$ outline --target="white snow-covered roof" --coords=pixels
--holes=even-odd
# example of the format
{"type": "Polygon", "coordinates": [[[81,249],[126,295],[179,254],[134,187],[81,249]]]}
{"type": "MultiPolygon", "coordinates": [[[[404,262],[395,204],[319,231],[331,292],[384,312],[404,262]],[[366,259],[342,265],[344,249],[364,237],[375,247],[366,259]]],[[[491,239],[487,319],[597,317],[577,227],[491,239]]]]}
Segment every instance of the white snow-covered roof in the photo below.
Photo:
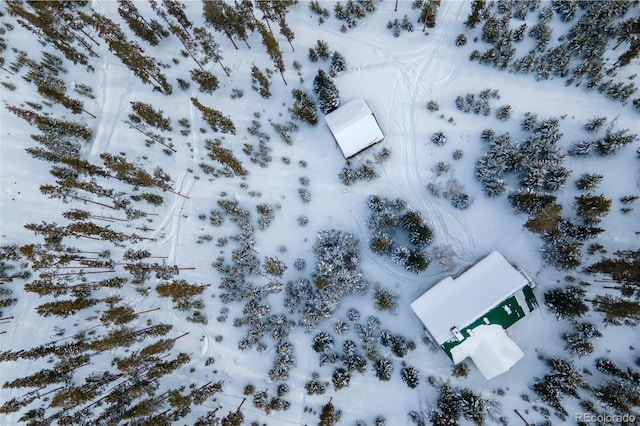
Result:
{"type": "Polygon", "coordinates": [[[361,97],[352,100],[340,106],[339,108],[325,116],[325,120],[338,144],[345,158],[349,158],[366,148],[382,140],[384,136],[369,106],[365,100],[361,97]]]}
{"type": "Polygon", "coordinates": [[[486,313],[505,299],[525,286],[528,282],[526,278],[510,264],[504,258],[500,253],[494,251],[455,279],[448,277],[439,282],[412,303],[411,307],[436,341],[440,345],[452,337],[452,328],[456,327],[461,330],[486,313]]]}
{"type": "Polygon", "coordinates": [[[460,344],[451,349],[451,354],[453,358],[453,362],[456,364],[462,361],[467,357],[471,358],[476,366],[486,379],[490,379],[509,370],[515,364],[525,355],[520,349],[508,336],[502,327],[496,324],[490,325],[480,325],[472,330],[473,335],[465,340],[460,344]]]}

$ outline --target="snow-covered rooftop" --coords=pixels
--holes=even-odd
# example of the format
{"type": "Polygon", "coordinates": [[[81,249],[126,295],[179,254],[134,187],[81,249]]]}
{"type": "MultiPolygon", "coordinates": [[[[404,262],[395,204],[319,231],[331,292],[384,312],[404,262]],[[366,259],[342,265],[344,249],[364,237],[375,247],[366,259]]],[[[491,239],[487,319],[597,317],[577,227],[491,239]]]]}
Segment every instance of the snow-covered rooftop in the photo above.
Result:
{"type": "Polygon", "coordinates": [[[525,355],[520,349],[508,336],[504,330],[500,325],[491,324],[489,325],[481,325],[473,329],[473,335],[451,350],[451,354],[453,358],[453,362],[457,364],[469,356],[476,366],[486,379],[491,379],[507,371],[525,355]]]}
{"type": "Polygon", "coordinates": [[[344,104],[334,111],[325,116],[325,120],[346,159],[376,143],[382,140],[384,136],[369,106],[365,100],[361,97],[352,100],[344,104]]]}
{"type": "Polygon", "coordinates": [[[517,270],[499,253],[494,251],[475,265],[455,279],[448,277],[439,282],[412,303],[411,307],[439,345],[443,344],[453,336],[451,329],[455,327],[462,329],[467,326],[514,293],[525,286],[529,281],[517,270]]]}

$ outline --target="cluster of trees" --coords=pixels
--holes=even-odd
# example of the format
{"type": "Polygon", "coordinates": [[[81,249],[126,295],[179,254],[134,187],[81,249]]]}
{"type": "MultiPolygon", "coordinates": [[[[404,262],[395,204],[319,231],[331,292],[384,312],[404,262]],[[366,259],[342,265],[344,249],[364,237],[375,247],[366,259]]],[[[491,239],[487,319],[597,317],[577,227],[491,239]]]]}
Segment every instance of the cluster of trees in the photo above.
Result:
{"type": "Polygon", "coordinates": [[[476,114],[481,114],[485,116],[489,115],[491,111],[490,100],[493,99],[500,99],[500,95],[498,90],[484,89],[477,94],[467,93],[464,97],[459,95],[455,100],[455,104],[457,109],[466,113],[473,112],[476,114]]]}
{"type": "Polygon", "coordinates": [[[449,177],[443,185],[439,180],[450,170],[450,164],[446,162],[439,162],[436,166],[434,172],[435,177],[433,181],[427,184],[427,190],[433,195],[439,198],[443,197],[449,201],[453,207],[462,210],[466,209],[471,205],[472,201],[463,184],[454,176],[449,177]]]}
{"type": "Polygon", "coordinates": [[[346,70],[346,61],[343,55],[337,51],[331,51],[327,42],[318,39],[314,47],[309,48],[308,59],[313,62],[317,62],[320,58],[324,61],[330,60],[330,64],[329,75],[333,77],[346,70]]]}
{"type": "Polygon", "coordinates": [[[638,34],[638,18],[629,14],[630,6],[619,2],[586,3],[572,1],[554,2],[541,8],[541,2],[506,2],[488,3],[483,0],[473,1],[465,26],[469,32],[481,23],[481,39],[491,45],[486,51],[473,50],[469,58],[500,68],[522,73],[533,73],[537,79],[549,79],[557,76],[565,79],[567,84],[583,84],[588,89],[595,89],[613,99],[626,103],[637,90],[636,84],[618,79],[604,80],[605,74],[611,74],[616,70],[629,64],[640,53],[640,44],[638,34]],[[573,22],[565,34],[556,37],[558,44],[553,44],[552,20],[555,16],[562,22],[573,22]],[[527,34],[536,44],[529,52],[517,58],[515,45],[523,40],[527,34]],[[606,70],[606,54],[623,45],[627,47],[610,69],[606,70]],[[531,23],[526,16],[538,10],[535,22],[531,23]],[[511,22],[512,18],[525,22],[514,26],[511,22]],[[611,47],[612,40],[616,44],[611,47]]]}
{"type": "Polygon", "coordinates": [[[413,25],[409,19],[407,15],[404,15],[401,22],[397,18],[387,23],[387,28],[393,30],[394,37],[399,37],[402,29],[408,32],[413,32],[413,25]]]}
{"type": "Polygon", "coordinates": [[[345,185],[349,186],[361,180],[368,181],[376,179],[380,176],[379,170],[382,164],[390,158],[391,154],[391,149],[384,147],[374,153],[373,160],[367,158],[355,164],[350,159],[341,171],[338,176],[341,182],[345,185]]]}
{"type": "Polygon", "coordinates": [[[597,385],[592,385],[583,377],[583,373],[572,361],[558,357],[549,357],[542,355],[540,357],[550,370],[543,378],[538,378],[532,388],[541,400],[552,408],[556,416],[565,421],[570,415],[562,403],[565,396],[580,399],[580,406],[587,412],[599,416],[605,413],[623,416],[633,412],[640,406],[640,389],[638,382],[640,371],[631,367],[621,368],[609,359],[599,358],[595,360],[596,372],[589,375],[597,375],[597,385]],[[593,399],[599,401],[598,407],[593,399]]]}
{"type": "Polygon", "coordinates": [[[29,278],[31,274],[28,263],[24,261],[17,245],[4,245],[0,247],[0,317],[4,317],[4,309],[8,308],[17,302],[17,298],[13,297],[13,291],[9,285],[15,280],[24,280],[29,278]]]}
{"type": "MultiPolygon", "coordinates": [[[[371,362],[371,372],[381,381],[389,381],[396,370],[394,358],[386,356],[383,353],[390,351],[395,358],[402,358],[410,351],[415,349],[415,343],[401,335],[392,333],[381,328],[381,320],[377,317],[367,317],[364,323],[359,322],[359,312],[352,307],[347,314],[346,321],[340,320],[336,322],[336,333],[343,336],[341,343],[336,341],[337,337],[327,331],[319,331],[312,339],[312,349],[319,354],[319,366],[330,364],[334,366],[332,377],[332,382],[336,390],[348,387],[351,382],[352,374],[356,372],[363,375],[367,370],[368,362],[371,362]]],[[[416,368],[402,361],[399,375],[409,388],[415,388],[420,382],[420,373],[416,368]]],[[[324,393],[328,384],[320,381],[318,377],[314,377],[305,386],[309,395],[324,393]]]]}
{"type": "Polygon", "coordinates": [[[431,382],[437,388],[438,394],[438,398],[435,407],[431,408],[429,415],[429,419],[432,425],[443,426],[455,424],[459,424],[462,418],[469,422],[479,425],[484,424],[489,419],[496,419],[500,407],[496,401],[484,399],[470,389],[457,387],[448,382],[441,383],[436,385],[435,381],[431,382]]]}
{"type": "Polygon", "coordinates": [[[342,299],[348,295],[355,293],[365,293],[370,285],[363,277],[359,264],[359,251],[357,239],[351,234],[333,229],[319,232],[313,250],[316,256],[316,266],[311,280],[303,278],[287,282],[285,289],[285,296],[284,305],[291,313],[298,312],[301,316],[300,325],[308,331],[314,330],[321,320],[330,316],[340,304],[342,299]]]}
{"type": "Polygon", "coordinates": [[[586,271],[595,274],[603,274],[609,277],[607,288],[618,291],[619,295],[608,294],[596,296],[592,301],[594,309],[604,314],[607,322],[615,324],[625,323],[634,325],[640,322],[640,283],[638,272],[640,268],[640,250],[621,250],[615,252],[613,257],[606,257],[587,267],[586,271]]]}
{"type": "MultiPolygon", "coordinates": [[[[600,155],[613,155],[625,146],[638,140],[638,134],[629,132],[629,129],[622,129],[614,130],[615,120],[612,120],[604,130],[604,133],[594,139],[586,139],[576,142],[569,148],[568,153],[573,156],[583,156],[592,154],[594,151],[600,155]]],[[[603,116],[596,116],[589,120],[584,127],[589,134],[593,134],[602,133],[601,130],[607,122],[607,118],[603,116]]]]}
{"type": "Polygon", "coordinates": [[[407,270],[416,273],[424,271],[429,266],[429,259],[425,253],[425,249],[433,240],[433,231],[424,221],[420,213],[407,207],[406,201],[402,199],[393,200],[379,195],[370,195],[367,200],[367,205],[370,211],[367,225],[372,235],[369,240],[369,247],[375,254],[388,256],[396,263],[402,266],[407,270]],[[397,234],[399,230],[407,231],[411,247],[399,243],[397,234]]]}
{"type": "Polygon", "coordinates": [[[563,164],[565,156],[557,145],[562,135],[559,129],[559,120],[555,118],[539,120],[536,114],[527,113],[522,123],[523,130],[531,132],[529,137],[521,143],[513,142],[510,133],[497,136],[489,129],[482,132],[482,139],[489,143],[489,150],[481,158],[476,165],[476,176],[483,185],[485,194],[492,197],[502,194],[506,189],[506,183],[503,175],[508,172],[517,172],[520,176],[520,185],[522,189],[535,192],[544,191],[555,191],[562,187],[568,178],[570,172],[563,164]]]}
{"type": "Polygon", "coordinates": [[[375,0],[346,0],[348,1],[344,4],[338,1],[334,6],[334,16],[341,21],[345,21],[346,25],[341,25],[341,31],[346,32],[348,27],[349,29],[354,27],[369,14],[373,13],[376,9],[375,0]]]}

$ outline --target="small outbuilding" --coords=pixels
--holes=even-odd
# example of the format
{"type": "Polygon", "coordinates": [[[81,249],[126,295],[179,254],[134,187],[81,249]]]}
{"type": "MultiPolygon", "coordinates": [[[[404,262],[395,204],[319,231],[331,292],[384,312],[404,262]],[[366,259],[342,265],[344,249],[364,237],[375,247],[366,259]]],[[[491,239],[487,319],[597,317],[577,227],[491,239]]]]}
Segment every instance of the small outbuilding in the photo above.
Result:
{"type": "Polygon", "coordinates": [[[376,119],[371,109],[366,101],[361,97],[352,100],[342,105],[337,109],[325,116],[326,123],[345,158],[350,158],[371,146],[383,140],[384,136],[376,119]]]}
{"type": "Polygon", "coordinates": [[[509,370],[524,354],[516,344],[507,335],[506,330],[537,308],[538,304],[532,289],[534,285],[524,271],[514,267],[499,253],[494,251],[457,277],[447,277],[423,294],[410,305],[412,309],[424,325],[431,340],[443,349],[455,365],[470,357],[486,379],[490,379],[509,370]]]}

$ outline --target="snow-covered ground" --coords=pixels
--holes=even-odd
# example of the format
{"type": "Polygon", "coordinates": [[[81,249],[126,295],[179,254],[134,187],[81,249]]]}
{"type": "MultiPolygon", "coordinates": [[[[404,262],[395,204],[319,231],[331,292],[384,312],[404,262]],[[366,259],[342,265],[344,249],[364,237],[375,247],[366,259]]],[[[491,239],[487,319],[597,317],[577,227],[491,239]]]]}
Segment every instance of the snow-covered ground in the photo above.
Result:
{"type": "MultiPolygon", "coordinates": [[[[530,75],[514,74],[469,61],[469,52],[484,42],[454,45],[471,7],[467,1],[443,1],[437,13],[437,25],[426,34],[414,22],[415,31],[395,38],[385,24],[391,19],[417,15],[410,2],[402,0],[394,13],[394,1],[384,1],[356,27],[343,33],[338,20],[332,17],[321,26],[305,1],[293,6],[287,18],[295,33],[293,52],[284,38],[278,35],[286,66],[287,87],[275,72],[272,78],[273,97],[265,101],[251,88],[250,65],[274,68],[255,33],[236,51],[224,37],[218,37],[231,78],[226,78],[215,63],[209,68],[220,79],[220,88],[212,94],[198,93],[195,82],[186,92],[176,87],[175,78],[186,78],[194,64],[178,53],[182,47],[174,36],[163,40],[159,46],[143,45],[146,53],[171,66],[164,71],[174,86],[173,95],[163,96],[140,82],[101,42],[92,74],[67,62],[66,84],[83,83],[93,87],[95,100],[84,98],[85,109],[98,117],[72,116],[59,105],[44,110],[88,123],[95,135],[82,152],[83,158],[100,164],[100,153],[126,153],[126,158],[150,171],[159,166],[171,176],[174,190],[185,196],[165,192],[162,206],[145,208],[156,215],[144,223],[152,230],[136,232],[147,238],[133,245],[182,268],[178,277],[194,283],[211,284],[203,294],[208,325],[194,324],[167,299],[159,298],[153,288],[146,297],[128,287],[109,290],[137,311],[161,308],[136,318],[130,325],[140,329],[149,321],[173,324],[170,338],[190,333],[177,341],[173,351],[191,354],[189,363],[171,374],[168,386],[224,380],[223,391],[183,419],[190,422],[219,406],[224,414],[241,404],[245,384],[276,392],[267,374],[275,353],[271,339],[265,352],[237,349],[244,330],[231,324],[243,312],[240,303],[225,305],[219,297],[220,274],[211,265],[219,255],[230,257],[230,246],[218,247],[214,241],[237,232],[228,220],[218,229],[197,217],[215,209],[223,191],[255,216],[256,203],[279,205],[269,228],[255,231],[255,252],[258,257],[277,256],[289,266],[283,282],[311,276],[315,262],[312,248],[318,231],[333,228],[354,234],[360,241],[361,265],[365,278],[399,294],[399,305],[393,313],[375,311],[372,294],[348,296],[331,318],[323,321],[317,330],[331,330],[334,319],[344,319],[348,308],[356,307],[364,317],[378,315],[382,328],[416,341],[417,347],[401,360],[385,352],[396,364],[390,382],[378,381],[370,364],[364,374],[354,373],[349,387],[338,391],[329,385],[325,394],[308,396],[304,386],[315,370],[324,381],[331,382],[332,364],[320,366],[309,335],[300,328],[292,330],[296,362],[288,381],[290,409],[266,414],[247,401],[243,406],[244,419],[272,425],[316,424],[321,407],[330,399],[343,412],[341,424],[354,424],[359,418],[371,424],[379,414],[391,425],[409,424],[408,411],[427,413],[437,400],[437,390],[425,380],[431,376],[471,389],[502,404],[500,415],[513,425],[521,424],[515,409],[530,422],[540,422],[544,416],[532,409],[536,396],[529,388],[547,367],[536,358],[538,350],[548,355],[564,355],[560,333],[570,330],[568,322],[558,320],[544,306],[508,332],[526,355],[512,370],[487,382],[472,364],[468,378],[452,377],[449,359],[425,343],[420,323],[410,312],[409,303],[435,283],[466,268],[495,249],[520,266],[535,280],[538,300],[572,273],[548,266],[540,256],[541,238],[523,228],[527,216],[514,213],[505,195],[487,199],[474,175],[474,165],[487,148],[479,133],[488,128],[523,139],[520,123],[527,111],[546,117],[561,117],[562,149],[587,136],[581,126],[598,114],[617,119],[616,126],[640,133],[637,111],[581,87],[566,86],[561,78],[537,81],[530,75]],[[282,142],[268,121],[283,124],[288,121],[292,87],[309,91],[318,68],[328,69],[328,61],[309,62],[307,52],[320,39],[347,58],[347,70],[334,77],[343,102],[363,96],[374,110],[385,136],[381,146],[391,149],[391,158],[382,165],[379,178],[344,186],[337,176],[346,163],[321,118],[314,128],[302,123],[290,146],[282,142]],[[414,274],[369,251],[366,198],[371,194],[403,198],[411,208],[418,210],[435,232],[430,252],[450,252],[449,259],[435,259],[424,273],[414,274]],[[221,139],[250,172],[246,178],[209,178],[198,165],[208,160],[204,140],[222,137],[210,129],[190,100],[192,96],[230,116],[238,131],[221,139]],[[175,154],[166,156],[158,144],[146,147],[142,136],[126,124],[132,101],[149,103],[172,119],[175,154]],[[425,186],[435,178],[434,168],[440,160],[451,163],[450,175],[457,178],[473,201],[467,210],[454,209],[446,199],[432,196],[425,186]],[[513,106],[511,119],[504,121],[456,110],[455,96],[498,88],[501,98],[492,102],[493,110],[504,103],[513,106]],[[270,134],[271,161],[265,169],[252,163],[242,151],[244,143],[257,144],[257,138],[246,132],[258,113],[262,131],[270,134]],[[423,376],[417,389],[409,389],[400,378],[400,360],[416,367],[423,376]],[[303,203],[298,194],[300,177],[308,177],[311,202],[303,203]],[[429,140],[435,131],[444,131],[449,141],[440,147],[429,140]],[[187,118],[192,132],[181,136],[177,120],[187,118]],[[306,259],[307,268],[298,272],[292,265],[296,258],[306,259]],[[441,109],[432,113],[426,109],[427,100],[437,101],[441,109]],[[216,321],[223,306],[231,309],[225,322],[216,321]],[[195,243],[205,233],[213,236],[213,242],[195,243]],[[231,99],[232,89],[242,89],[243,97],[231,99]],[[451,159],[456,148],[464,151],[461,160],[451,159]],[[301,215],[309,219],[305,227],[295,223],[301,215]],[[300,77],[292,66],[294,59],[301,63],[300,77]],[[210,356],[216,363],[204,366],[210,356]]],[[[35,143],[28,137],[36,130],[3,108],[0,112],[0,237],[3,244],[26,244],[38,240],[22,225],[42,221],[64,223],[61,213],[72,208],[90,209],[95,215],[111,215],[108,209],[47,199],[37,188],[54,180],[46,163],[31,158],[23,149],[35,143]]],[[[609,251],[638,248],[639,208],[623,215],[619,198],[640,192],[636,141],[613,156],[567,157],[571,178],[557,194],[566,211],[577,191],[573,183],[584,171],[605,175],[598,191],[615,201],[601,225],[606,231],[597,239],[609,251]]],[[[20,350],[64,338],[99,325],[100,306],[66,318],[38,316],[33,308],[43,301],[14,285],[18,303],[2,312],[12,321],[0,324],[2,350],[20,350]]],[[[635,328],[607,326],[589,359],[606,356],[625,365],[637,355],[638,336],[635,328]]],[[[33,86],[4,72],[0,78],[16,83],[17,90],[0,89],[4,106],[39,100],[33,86]]],[[[24,360],[0,365],[2,383],[29,375],[49,365],[44,358],[34,362],[24,360]]],[[[5,35],[10,47],[22,48],[36,61],[42,48],[31,33],[18,26],[5,35]]],[[[93,1],[91,7],[120,23],[116,2],[93,1]]],[[[80,374],[107,370],[114,354],[100,354],[80,374]]],[[[200,2],[186,2],[186,14],[202,26],[200,2]]],[[[0,389],[0,403],[25,394],[25,389],[0,389]]],[[[273,313],[284,312],[281,294],[268,296],[273,313]]],[[[565,400],[570,422],[581,409],[576,399],[565,400]]],[[[636,80],[640,69],[637,60],[619,72],[636,80]]],[[[0,417],[0,424],[17,424],[18,413],[0,417]]],[[[101,241],[84,241],[83,248],[101,250],[101,241]]],[[[601,326],[601,315],[591,312],[585,318],[601,326]]],[[[113,222],[111,228],[129,232],[135,231],[113,222]]],[[[149,5],[140,4],[140,9],[152,15],[149,5]]],[[[330,10],[334,3],[320,2],[330,10]]],[[[335,339],[338,351],[343,338],[335,339]]]]}

